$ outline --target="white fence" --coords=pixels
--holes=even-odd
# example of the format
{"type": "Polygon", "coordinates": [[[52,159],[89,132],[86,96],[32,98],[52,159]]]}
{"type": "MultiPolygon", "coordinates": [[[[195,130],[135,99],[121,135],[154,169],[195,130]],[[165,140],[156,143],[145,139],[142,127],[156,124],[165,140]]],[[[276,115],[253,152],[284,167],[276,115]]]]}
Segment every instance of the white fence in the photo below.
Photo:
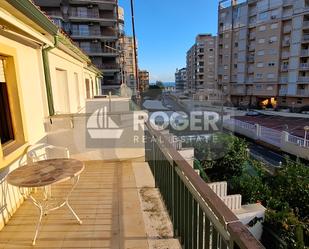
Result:
{"type": "Polygon", "coordinates": [[[260,132],[259,136],[260,140],[275,146],[280,147],[281,145],[281,140],[282,132],[276,130],[261,126],[259,126],[260,130],[260,132]]]}
{"type": "Polygon", "coordinates": [[[302,138],[289,134],[288,137],[288,142],[295,144],[295,145],[307,148],[309,148],[309,140],[304,141],[306,140],[303,138],[302,138]]]}
{"type": "Polygon", "coordinates": [[[306,139],[292,135],[285,131],[280,131],[265,127],[258,124],[254,124],[234,119],[229,119],[224,121],[224,127],[229,130],[234,131],[240,134],[255,140],[259,140],[279,148],[283,151],[303,158],[309,160],[309,139],[305,141],[306,139]]]}

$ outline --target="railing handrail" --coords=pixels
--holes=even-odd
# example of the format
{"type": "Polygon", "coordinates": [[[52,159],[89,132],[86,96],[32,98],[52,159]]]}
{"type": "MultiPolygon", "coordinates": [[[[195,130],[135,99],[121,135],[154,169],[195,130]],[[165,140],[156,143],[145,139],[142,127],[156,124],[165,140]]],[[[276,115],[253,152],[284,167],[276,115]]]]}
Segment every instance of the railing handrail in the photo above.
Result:
{"type": "Polygon", "coordinates": [[[207,205],[221,223],[229,233],[231,238],[234,240],[241,249],[253,249],[264,248],[262,244],[258,241],[240,221],[237,217],[225,204],[220,198],[196,172],[190,165],[170,143],[167,138],[158,131],[153,129],[149,123],[146,123],[145,125],[149,132],[153,137],[158,139],[161,143],[157,143],[160,149],[164,154],[168,154],[169,156],[177,166],[177,167],[183,174],[185,178],[189,180],[191,185],[197,192],[201,198],[205,201],[207,205]]]}

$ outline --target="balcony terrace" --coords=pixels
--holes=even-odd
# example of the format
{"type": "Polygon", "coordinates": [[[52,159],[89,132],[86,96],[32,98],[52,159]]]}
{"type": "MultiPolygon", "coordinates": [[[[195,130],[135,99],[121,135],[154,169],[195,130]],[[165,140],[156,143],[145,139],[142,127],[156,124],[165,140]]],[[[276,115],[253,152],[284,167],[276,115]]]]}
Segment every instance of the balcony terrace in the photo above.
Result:
{"type": "Polygon", "coordinates": [[[300,63],[300,69],[303,70],[309,70],[309,63],[300,63]]]}
{"type": "MultiPolygon", "coordinates": [[[[127,161],[91,161],[85,162],[86,168],[80,179],[79,184],[71,196],[72,205],[83,221],[82,225],[76,224],[68,210],[64,209],[51,213],[44,220],[36,247],[41,248],[151,248],[154,244],[164,246],[179,248],[177,240],[173,239],[170,222],[159,226],[156,234],[156,229],[149,230],[151,219],[150,212],[145,211],[148,205],[143,199],[146,192],[148,198],[159,208],[153,215],[169,220],[166,213],[161,213],[163,206],[156,192],[150,170],[147,164],[137,160],[129,160],[127,161]],[[158,239],[162,236],[166,239],[158,239]]],[[[35,221],[33,217],[37,215],[37,209],[27,200],[6,226],[0,233],[0,247],[4,249],[9,248],[23,249],[32,248],[31,243],[35,221]]],[[[66,188],[66,184],[59,184],[52,190],[55,197],[66,188]]]]}
{"type": "MultiPolygon", "coordinates": [[[[100,106],[109,106],[108,116],[115,118],[120,121],[119,128],[124,129],[125,136],[111,146],[110,142],[103,141],[100,148],[87,148],[84,135],[88,114],[84,113],[79,114],[61,115],[51,117],[52,121],[46,119],[46,129],[48,133],[48,142],[57,146],[66,145],[72,153],[72,157],[85,162],[85,170],[80,177],[80,181],[70,198],[70,203],[83,221],[82,225],[77,224],[67,209],[61,209],[49,214],[44,218],[36,246],[38,248],[104,248],[121,249],[138,248],[142,249],[169,248],[177,249],[218,248],[260,249],[264,248],[253,236],[221,199],[196,172],[163,134],[153,129],[149,124],[145,124],[145,134],[142,128],[136,135],[145,137],[147,142],[142,147],[129,149],[128,145],[133,143],[129,139],[134,134],[129,132],[135,122],[130,123],[129,99],[125,98],[108,99],[104,98],[87,101],[93,107],[87,111],[95,110],[100,106]]],[[[4,249],[11,248],[21,249],[32,248],[31,242],[35,226],[36,208],[26,200],[9,221],[0,233],[0,247],[4,249]]],[[[65,182],[52,187],[54,197],[60,196],[63,191],[69,187],[65,182]]],[[[5,200],[10,201],[18,196],[11,196],[5,200]]],[[[146,112],[137,112],[142,116],[146,112]]]]}

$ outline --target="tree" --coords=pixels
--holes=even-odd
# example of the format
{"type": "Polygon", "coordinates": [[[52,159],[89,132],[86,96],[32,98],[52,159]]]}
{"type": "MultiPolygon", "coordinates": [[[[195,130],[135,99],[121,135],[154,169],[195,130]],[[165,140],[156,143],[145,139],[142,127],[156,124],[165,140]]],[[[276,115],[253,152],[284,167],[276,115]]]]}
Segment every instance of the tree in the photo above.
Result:
{"type": "Polygon", "coordinates": [[[231,179],[236,176],[240,176],[243,174],[247,161],[248,163],[249,157],[248,148],[245,140],[239,138],[234,136],[232,136],[226,140],[225,147],[225,152],[223,157],[217,159],[212,161],[206,162],[207,167],[206,172],[212,181],[227,181],[231,179]]]}

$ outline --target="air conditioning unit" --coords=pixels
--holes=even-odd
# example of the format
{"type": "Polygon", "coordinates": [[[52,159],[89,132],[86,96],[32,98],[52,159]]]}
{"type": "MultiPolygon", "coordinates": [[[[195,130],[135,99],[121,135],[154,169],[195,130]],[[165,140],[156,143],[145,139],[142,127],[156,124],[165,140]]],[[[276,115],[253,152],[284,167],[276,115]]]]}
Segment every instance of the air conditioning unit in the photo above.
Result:
{"type": "Polygon", "coordinates": [[[272,15],[271,18],[272,19],[276,19],[278,17],[276,15],[272,15]]]}

